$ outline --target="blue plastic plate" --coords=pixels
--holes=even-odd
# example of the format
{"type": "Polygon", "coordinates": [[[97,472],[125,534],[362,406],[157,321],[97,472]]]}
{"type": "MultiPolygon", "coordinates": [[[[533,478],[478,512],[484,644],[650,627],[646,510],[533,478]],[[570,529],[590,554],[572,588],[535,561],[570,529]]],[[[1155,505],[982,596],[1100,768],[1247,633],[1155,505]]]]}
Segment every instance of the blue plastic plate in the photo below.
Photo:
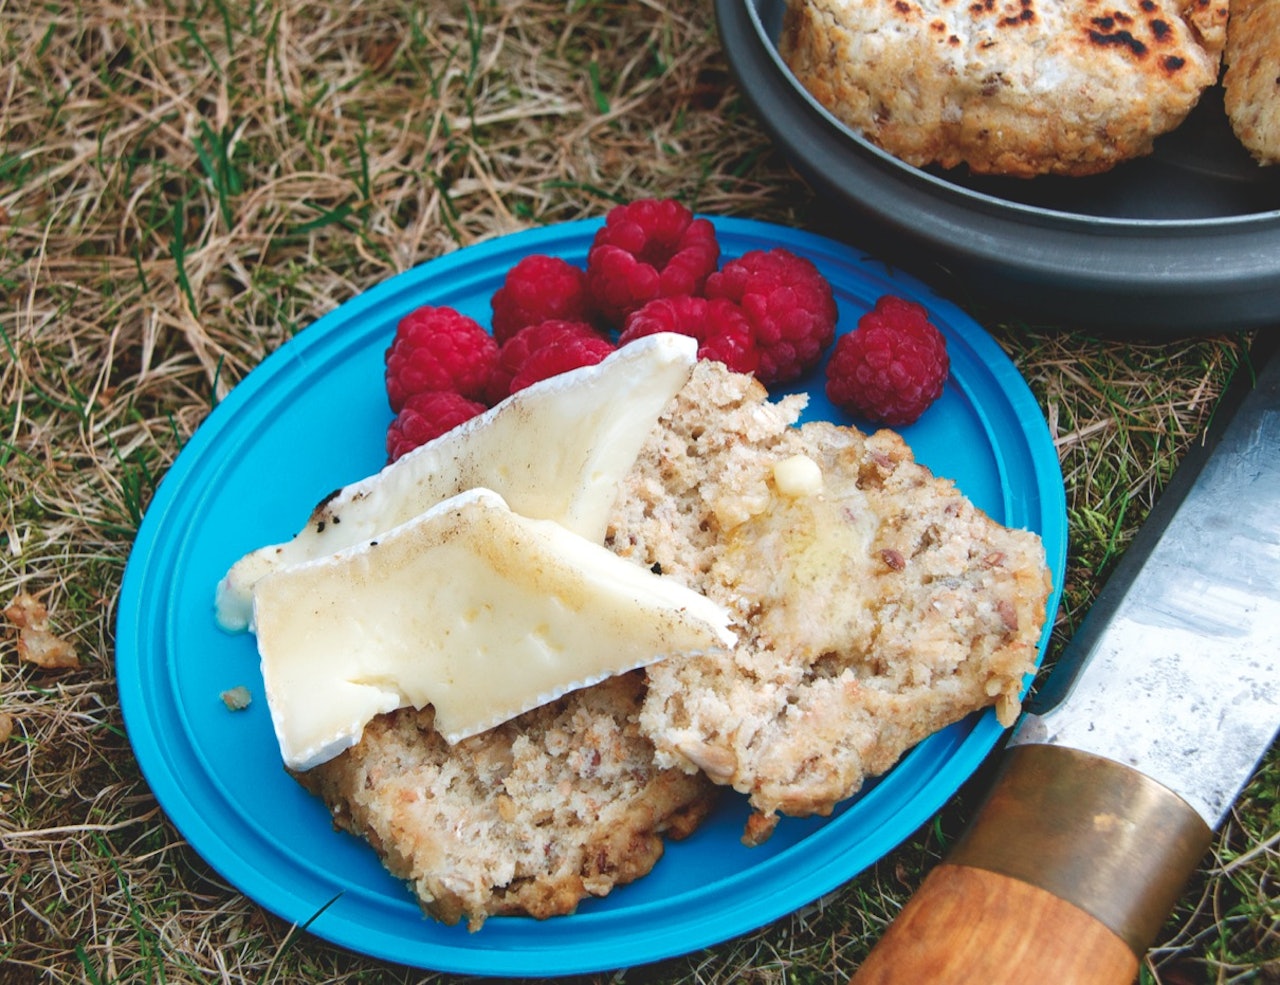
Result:
{"type": "MultiPolygon", "coordinates": [[[[424,919],[409,892],[359,839],[333,831],[325,805],[302,790],[282,769],[263,692],[253,636],[222,633],[213,618],[214,586],[243,552],[291,537],[322,495],[382,467],[388,410],[382,383],[382,357],[399,317],[421,304],[450,305],[487,325],[490,297],[514,262],[528,253],[552,253],[581,265],[599,221],[584,221],[520,233],[467,248],[392,278],[327,314],[265,360],[207,417],[163,479],[140,529],[123,581],[117,633],[117,674],[125,723],[139,763],[160,804],[191,845],[231,883],[272,912],[350,950],[403,964],[471,975],[562,975],[633,966],[708,946],[754,929],[829,892],[883,856],[942,807],[994,747],[1002,731],[991,712],[972,716],[919,744],[891,772],[825,819],[784,819],[765,846],[747,849],[738,840],[748,813],[744,802],[730,793],[707,824],[684,842],[672,844],[650,875],[557,919],[493,918],[477,934],[424,919]],[[246,685],[256,699],[246,711],[232,713],[220,701],[221,691],[246,685]]],[[[948,339],[953,374],[940,400],[905,435],[922,461],[1001,522],[1041,533],[1058,586],[1062,581],[1066,541],[1065,499],[1058,460],[1041,412],[1018,372],[993,340],[957,308],[933,296],[921,283],[843,245],[807,233],[748,220],[714,219],[725,257],[782,245],[813,260],[835,287],[844,332],[885,292],[920,300],[948,339]]],[[[802,386],[813,393],[810,416],[837,419],[816,375],[802,386]]]]}

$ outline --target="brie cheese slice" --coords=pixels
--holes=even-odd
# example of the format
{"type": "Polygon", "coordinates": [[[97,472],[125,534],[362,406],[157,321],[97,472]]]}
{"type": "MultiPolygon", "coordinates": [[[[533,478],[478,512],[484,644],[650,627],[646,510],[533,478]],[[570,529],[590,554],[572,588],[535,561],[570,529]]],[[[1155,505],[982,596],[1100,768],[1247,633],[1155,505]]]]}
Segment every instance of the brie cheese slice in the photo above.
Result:
{"type": "Polygon", "coordinates": [[[254,550],[235,564],[217,587],[216,613],[219,624],[231,632],[250,628],[252,587],[266,573],[371,540],[451,496],[476,487],[498,491],[514,511],[530,518],[553,520],[587,539],[601,543],[620,480],[635,462],[642,445],[666,405],[688,379],[696,360],[697,341],[682,335],[664,333],[642,338],[620,349],[596,365],[564,373],[517,392],[488,411],[402,457],[378,473],[338,490],[316,506],[307,524],[291,541],[254,550]]]}
{"type": "Polygon", "coordinates": [[[254,620],[267,700],[283,758],[289,767],[305,771],[355,744],[372,716],[406,706],[434,705],[436,727],[452,744],[568,692],[672,655],[722,649],[735,643],[727,611],[702,595],[621,557],[552,521],[517,515],[493,490],[475,489],[458,495],[369,541],[324,557],[266,573],[253,587],[254,620]]]}

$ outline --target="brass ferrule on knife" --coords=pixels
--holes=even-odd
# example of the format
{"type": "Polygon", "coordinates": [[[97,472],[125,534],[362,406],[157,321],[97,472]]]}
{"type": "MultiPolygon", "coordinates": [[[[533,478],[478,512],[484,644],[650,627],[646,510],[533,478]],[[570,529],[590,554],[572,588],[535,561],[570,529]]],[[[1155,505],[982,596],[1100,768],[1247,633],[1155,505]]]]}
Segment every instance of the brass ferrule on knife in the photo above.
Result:
{"type": "Polygon", "coordinates": [[[1211,831],[1197,812],[1176,794],[1133,769],[1103,757],[1060,746],[1030,744],[1011,747],[986,801],[946,861],[995,872],[1040,888],[1090,914],[1123,940],[1140,959],[1155,938],[1191,874],[1209,849],[1211,831]]]}

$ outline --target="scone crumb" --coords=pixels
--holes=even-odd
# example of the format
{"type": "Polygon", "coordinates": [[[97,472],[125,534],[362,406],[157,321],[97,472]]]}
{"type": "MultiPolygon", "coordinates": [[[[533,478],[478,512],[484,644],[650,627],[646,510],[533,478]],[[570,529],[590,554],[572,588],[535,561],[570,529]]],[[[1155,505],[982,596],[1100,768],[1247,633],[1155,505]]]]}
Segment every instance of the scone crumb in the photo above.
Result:
{"type": "Polygon", "coordinates": [[[247,687],[240,685],[220,692],[220,698],[229,711],[242,711],[248,708],[252,701],[252,695],[247,687]]]}

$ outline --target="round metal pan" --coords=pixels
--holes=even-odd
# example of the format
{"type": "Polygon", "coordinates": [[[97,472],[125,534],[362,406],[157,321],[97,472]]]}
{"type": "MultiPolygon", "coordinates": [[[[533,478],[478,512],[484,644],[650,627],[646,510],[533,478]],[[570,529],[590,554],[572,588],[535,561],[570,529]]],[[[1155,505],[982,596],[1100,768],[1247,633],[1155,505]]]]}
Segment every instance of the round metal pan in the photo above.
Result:
{"type": "Polygon", "coordinates": [[[786,0],[714,0],[720,34],[730,68],[765,127],[799,173],[818,194],[838,207],[838,217],[825,232],[902,266],[948,296],[1037,322],[1153,337],[1260,329],[1280,322],[1280,168],[1259,167],[1238,144],[1225,117],[1219,88],[1210,89],[1182,127],[1160,139],[1152,156],[1122,164],[1106,174],[1084,178],[998,179],[911,167],[885,153],[834,118],[796,81],[775,49],[786,0]]]}

